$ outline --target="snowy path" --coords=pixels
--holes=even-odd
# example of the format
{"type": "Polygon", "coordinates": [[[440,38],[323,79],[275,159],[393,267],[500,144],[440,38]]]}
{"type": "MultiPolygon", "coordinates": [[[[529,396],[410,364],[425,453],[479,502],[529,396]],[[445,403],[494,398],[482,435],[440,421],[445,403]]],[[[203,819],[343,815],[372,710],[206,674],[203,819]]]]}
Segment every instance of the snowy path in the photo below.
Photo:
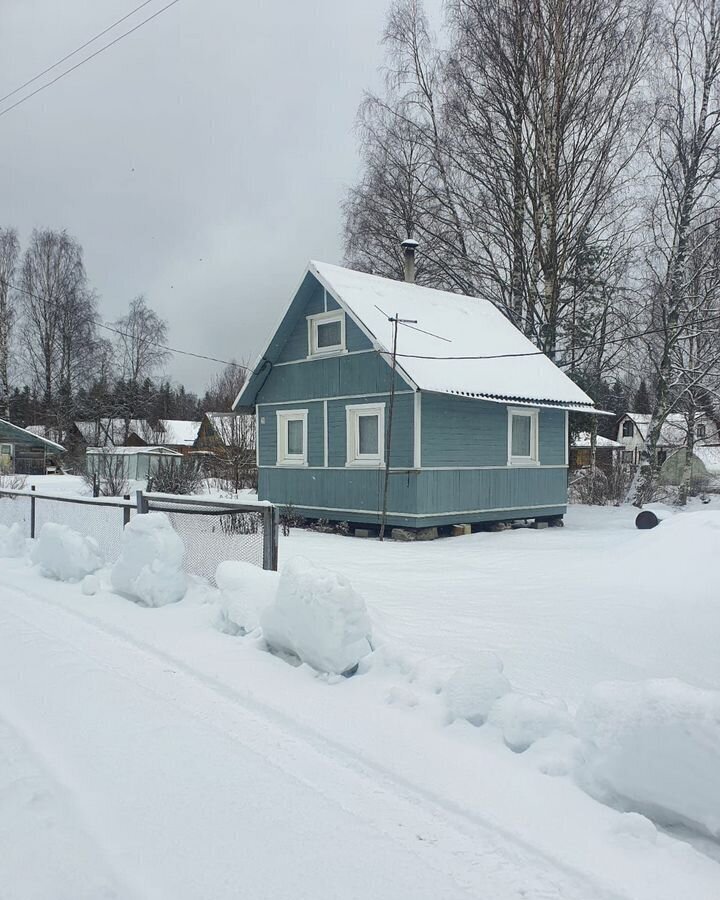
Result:
{"type": "MultiPolygon", "coordinates": [[[[10,898],[173,898],[324,898],[515,898],[586,900],[616,896],[581,876],[562,869],[542,855],[487,828],[482,821],[416,791],[399,780],[340,753],[319,735],[287,727],[278,717],[126,638],[27,592],[4,587],[0,591],[0,751],[12,746],[19,780],[24,766],[35,767],[50,788],[40,793],[54,809],[50,821],[32,794],[16,796],[11,807],[28,830],[33,817],[35,858],[64,859],[67,877],[59,863],[51,895],[42,889],[49,872],[27,866],[28,883],[5,880],[11,860],[0,855],[0,883],[22,885],[10,898]],[[30,747],[37,759],[23,762],[21,747],[30,747]]],[[[9,828],[4,794],[1,828],[9,828]]]]}

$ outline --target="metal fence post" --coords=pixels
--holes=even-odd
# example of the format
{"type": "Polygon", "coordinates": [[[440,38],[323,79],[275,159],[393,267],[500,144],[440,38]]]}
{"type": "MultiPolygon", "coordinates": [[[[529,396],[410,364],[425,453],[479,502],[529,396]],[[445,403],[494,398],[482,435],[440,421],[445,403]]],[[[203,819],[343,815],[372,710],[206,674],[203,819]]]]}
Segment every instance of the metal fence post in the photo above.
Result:
{"type": "MultiPolygon", "coordinates": [[[[130,509],[129,505],[123,506],[123,527],[130,523],[130,509]]],[[[130,495],[123,495],[123,499],[130,502],[130,495]]]]}
{"type": "Polygon", "coordinates": [[[30,506],[30,537],[34,539],[35,537],[36,515],[36,498],[31,494],[35,492],[35,487],[33,484],[30,489],[31,489],[30,506]]]}
{"type": "Polygon", "coordinates": [[[136,493],[136,500],[137,510],[138,514],[147,514],[149,510],[148,502],[142,490],[138,490],[136,493]]]}
{"type": "Polygon", "coordinates": [[[276,571],[278,566],[279,512],[275,506],[267,507],[263,510],[263,569],[270,570],[276,571]]]}

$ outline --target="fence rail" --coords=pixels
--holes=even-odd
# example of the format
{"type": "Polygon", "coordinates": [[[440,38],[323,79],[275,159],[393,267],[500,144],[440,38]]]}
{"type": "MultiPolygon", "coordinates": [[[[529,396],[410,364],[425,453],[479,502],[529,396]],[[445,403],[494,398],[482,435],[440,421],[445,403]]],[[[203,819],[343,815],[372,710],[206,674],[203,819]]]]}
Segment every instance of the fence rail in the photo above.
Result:
{"type": "Polygon", "coordinates": [[[267,569],[278,570],[279,514],[277,508],[266,501],[250,501],[227,498],[202,498],[168,494],[137,492],[134,498],[98,498],[61,496],[31,490],[0,489],[0,524],[19,523],[27,536],[34,538],[46,522],[58,522],[97,540],[109,563],[115,562],[120,553],[122,531],[134,515],[161,512],[165,512],[185,545],[186,567],[189,573],[207,578],[212,584],[218,563],[225,560],[243,560],[267,569]]]}

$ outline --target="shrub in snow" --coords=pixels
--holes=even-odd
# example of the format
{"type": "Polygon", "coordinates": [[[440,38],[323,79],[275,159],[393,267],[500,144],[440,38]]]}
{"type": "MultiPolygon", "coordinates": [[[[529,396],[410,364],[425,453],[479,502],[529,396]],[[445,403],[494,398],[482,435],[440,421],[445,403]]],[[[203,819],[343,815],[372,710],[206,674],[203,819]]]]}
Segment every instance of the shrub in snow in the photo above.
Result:
{"type": "Polygon", "coordinates": [[[25,541],[19,524],[16,523],[10,526],[0,525],[0,557],[5,558],[18,558],[24,555],[25,551],[25,541]]]}
{"type": "Polygon", "coordinates": [[[246,634],[259,627],[261,612],[273,602],[277,591],[279,577],[276,572],[267,571],[245,562],[227,561],[219,564],[216,571],[215,580],[220,591],[220,605],[219,626],[222,631],[231,634],[246,634]]]}
{"type": "Polygon", "coordinates": [[[187,588],[187,579],[183,569],[184,547],[181,539],[174,530],[167,516],[163,513],[150,513],[135,516],[125,528],[123,533],[121,554],[111,571],[111,582],[114,590],[139,600],[148,606],[157,607],[181,600],[184,596],[187,588]]]}
{"type": "Polygon", "coordinates": [[[545,699],[517,693],[508,693],[495,703],[490,712],[489,721],[501,730],[505,742],[509,748],[516,752],[525,752],[534,742],[555,732],[571,733],[575,730],[573,720],[563,700],[552,698],[545,699]]]}
{"type": "Polygon", "coordinates": [[[274,602],[260,615],[264,639],[272,649],[289,652],[319,671],[331,674],[344,674],[355,668],[361,658],[370,652],[371,625],[364,600],[356,593],[347,579],[339,574],[313,566],[303,558],[296,558],[284,566],[274,602]]]}
{"type": "Polygon", "coordinates": [[[699,689],[674,679],[659,679],[635,683],[611,682],[600,684],[591,693],[578,711],[577,724],[586,762],[582,772],[584,781],[591,790],[613,795],[631,808],[665,824],[684,824],[720,838],[720,692],[699,689]]]}
{"type": "Polygon", "coordinates": [[[32,561],[37,564],[42,575],[63,581],[74,582],[82,580],[85,576],[94,572],[104,564],[98,544],[93,538],[87,537],[63,525],[55,523],[46,523],[42,527],[32,551],[32,561]]]}
{"type": "Polygon", "coordinates": [[[511,691],[511,685],[503,673],[503,663],[496,654],[487,651],[478,653],[472,662],[462,666],[453,673],[448,680],[445,689],[445,697],[451,720],[464,719],[477,726],[482,725],[486,720],[494,703],[500,698],[511,691]]]}

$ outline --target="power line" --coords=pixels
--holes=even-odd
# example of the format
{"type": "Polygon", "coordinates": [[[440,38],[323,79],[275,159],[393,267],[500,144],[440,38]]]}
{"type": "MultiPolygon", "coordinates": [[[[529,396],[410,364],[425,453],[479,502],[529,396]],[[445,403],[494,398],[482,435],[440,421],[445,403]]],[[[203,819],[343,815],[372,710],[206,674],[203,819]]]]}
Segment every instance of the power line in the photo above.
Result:
{"type": "MultiPolygon", "coordinates": [[[[493,354],[461,356],[443,356],[397,353],[393,354],[386,350],[376,350],[381,355],[394,355],[395,359],[404,358],[447,361],[490,360],[509,358],[520,358],[536,356],[547,356],[546,352],[538,350],[516,353],[493,354]]],[[[249,372],[253,369],[237,363],[203,354],[171,347],[155,341],[146,342],[169,352],[232,366],[249,372]]],[[[605,344],[615,344],[629,341],[655,334],[662,334],[667,329],[661,328],[654,328],[623,336],[619,338],[606,340],[605,344]]],[[[133,335],[94,319],[94,325],[124,337],[132,339],[133,335]]],[[[4,280],[0,279],[0,284],[39,300],[44,298],[29,291],[4,280]]],[[[591,343],[583,345],[576,345],[571,347],[563,348],[564,353],[581,350],[592,349],[597,343],[591,343]]],[[[703,325],[720,319],[720,314],[704,320],[703,325]]],[[[399,324],[404,324],[401,319],[399,324]]]]}
{"type": "Polygon", "coordinates": [[[2,103],[33,83],[46,74],[84,49],[127,19],[131,17],[141,9],[153,2],[153,0],[144,0],[144,2],[120,18],[78,47],[2,97],[0,97],[0,103],[2,103]]]}
{"type": "MultiPolygon", "coordinates": [[[[245,371],[252,371],[250,368],[237,363],[234,361],[230,361],[195,352],[183,350],[162,344],[156,341],[148,340],[146,343],[172,353],[219,363],[241,369],[245,371]]],[[[121,336],[132,339],[133,335],[109,325],[96,319],[91,320],[96,326],[104,329],[121,336]]],[[[4,280],[0,279],[0,284],[38,300],[42,300],[43,298],[32,292],[4,280]]]]}
{"type": "Polygon", "coordinates": [[[62,72],[54,78],[23,97],[0,112],[0,117],[5,115],[39,93],[43,91],[100,54],[110,48],[154,19],[170,8],[177,4],[181,0],[173,0],[142,21],[117,37],[74,65],[62,72]]]}

